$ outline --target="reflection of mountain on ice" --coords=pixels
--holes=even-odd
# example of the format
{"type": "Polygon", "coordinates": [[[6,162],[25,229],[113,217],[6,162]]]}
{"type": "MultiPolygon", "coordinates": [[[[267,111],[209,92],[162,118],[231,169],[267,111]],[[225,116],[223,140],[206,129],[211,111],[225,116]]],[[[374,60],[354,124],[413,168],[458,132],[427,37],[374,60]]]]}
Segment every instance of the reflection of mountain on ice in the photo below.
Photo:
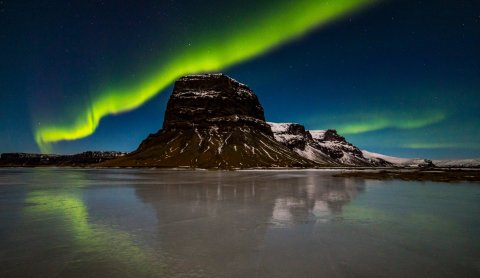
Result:
{"type": "Polygon", "coordinates": [[[334,220],[341,212],[343,207],[365,189],[362,180],[335,178],[327,174],[319,175],[318,171],[306,172],[287,171],[275,172],[270,171],[210,172],[197,171],[185,173],[180,171],[162,175],[155,188],[136,186],[136,195],[155,209],[158,222],[158,236],[162,241],[160,245],[167,255],[168,265],[172,266],[171,272],[188,269],[193,273],[202,270],[206,276],[212,275],[229,276],[247,271],[241,267],[254,266],[266,255],[262,250],[268,240],[268,230],[299,223],[313,223],[334,220]],[[235,250],[234,254],[228,250],[235,250]]]}
{"type": "Polygon", "coordinates": [[[364,185],[363,181],[351,179],[338,179],[325,177],[320,181],[316,179],[314,173],[306,177],[307,184],[302,188],[301,197],[288,197],[278,196],[275,202],[272,215],[272,222],[279,224],[285,224],[297,222],[312,221],[328,221],[340,215],[344,206],[364,190],[364,185]]]}

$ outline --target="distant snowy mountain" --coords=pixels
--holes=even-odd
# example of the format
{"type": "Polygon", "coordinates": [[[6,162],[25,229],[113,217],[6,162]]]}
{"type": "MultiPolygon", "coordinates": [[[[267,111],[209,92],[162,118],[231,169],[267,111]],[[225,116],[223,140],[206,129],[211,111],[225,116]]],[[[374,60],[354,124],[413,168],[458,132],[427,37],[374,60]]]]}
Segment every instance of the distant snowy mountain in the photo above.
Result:
{"type": "Polygon", "coordinates": [[[419,159],[403,158],[388,156],[363,150],[364,157],[374,160],[376,159],[390,162],[396,167],[430,167],[453,168],[476,168],[480,167],[480,159],[474,159],[452,160],[437,160],[419,159]]]}
{"type": "Polygon", "coordinates": [[[278,123],[268,122],[272,129],[275,139],[279,142],[285,145],[301,156],[320,164],[327,164],[341,166],[362,166],[366,167],[373,166],[393,166],[390,162],[378,158],[372,159],[365,157],[360,149],[348,142],[334,130],[305,130],[304,126],[296,123],[278,123]]]}
{"type": "Polygon", "coordinates": [[[402,158],[389,156],[371,152],[364,150],[362,152],[365,157],[370,159],[373,160],[378,160],[390,162],[393,166],[400,167],[428,167],[433,166],[433,162],[432,161],[427,159],[407,158],[402,158]]]}
{"type": "Polygon", "coordinates": [[[461,160],[434,160],[433,162],[437,167],[454,168],[480,168],[480,159],[463,159],[461,160]]]}

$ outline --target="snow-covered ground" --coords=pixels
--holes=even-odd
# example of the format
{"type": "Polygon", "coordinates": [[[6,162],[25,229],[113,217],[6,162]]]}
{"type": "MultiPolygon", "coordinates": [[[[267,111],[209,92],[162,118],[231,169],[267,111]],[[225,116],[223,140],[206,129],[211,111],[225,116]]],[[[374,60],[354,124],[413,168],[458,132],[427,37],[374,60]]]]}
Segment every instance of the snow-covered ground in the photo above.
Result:
{"type": "Polygon", "coordinates": [[[326,132],[326,130],[309,130],[310,134],[311,134],[313,139],[322,140],[323,140],[326,132]]]}
{"type": "Polygon", "coordinates": [[[286,133],[288,129],[291,124],[292,123],[281,123],[267,122],[267,124],[269,124],[271,128],[273,133],[275,134],[282,133],[286,133]]]}

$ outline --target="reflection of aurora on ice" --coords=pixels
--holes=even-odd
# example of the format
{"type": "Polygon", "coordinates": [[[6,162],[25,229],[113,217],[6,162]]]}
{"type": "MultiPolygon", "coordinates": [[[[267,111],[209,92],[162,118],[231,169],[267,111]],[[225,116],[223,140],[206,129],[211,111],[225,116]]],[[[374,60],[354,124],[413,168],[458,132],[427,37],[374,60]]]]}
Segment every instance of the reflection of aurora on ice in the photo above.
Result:
{"type": "Polygon", "coordinates": [[[51,144],[63,140],[76,140],[90,135],[95,131],[103,117],[135,109],[156,95],[176,79],[183,75],[217,71],[265,53],[274,48],[303,35],[317,27],[324,25],[340,17],[357,10],[375,1],[373,0],[338,0],[334,1],[318,0],[298,0],[296,1],[277,1],[270,10],[257,13],[242,18],[242,23],[237,26],[231,26],[226,32],[207,34],[191,47],[187,49],[174,54],[162,61],[162,65],[156,68],[141,79],[126,85],[108,86],[108,89],[97,92],[87,92],[93,97],[89,104],[70,121],[58,121],[63,117],[58,117],[55,121],[42,123],[35,132],[35,139],[42,152],[48,152],[51,144]]]}
{"type": "MultiPolygon", "coordinates": [[[[162,258],[150,248],[138,244],[133,236],[127,232],[106,225],[90,223],[87,208],[83,202],[80,190],[76,192],[69,191],[65,192],[53,190],[39,190],[28,193],[25,203],[29,204],[24,210],[24,215],[29,219],[33,219],[41,226],[43,221],[49,222],[52,218],[56,219],[54,223],[48,223],[50,229],[57,229],[56,233],[65,235],[67,241],[74,245],[68,248],[74,251],[72,262],[68,262],[69,266],[63,271],[75,271],[83,266],[85,258],[91,258],[92,263],[102,264],[103,263],[111,263],[117,265],[123,274],[128,273],[132,275],[160,273],[162,269],[162,258]],[[101,257],[105,254],[109,254],[109,257],[101,257]]],[[[52,241],[50,244],[55,245],[52,241]]]]}

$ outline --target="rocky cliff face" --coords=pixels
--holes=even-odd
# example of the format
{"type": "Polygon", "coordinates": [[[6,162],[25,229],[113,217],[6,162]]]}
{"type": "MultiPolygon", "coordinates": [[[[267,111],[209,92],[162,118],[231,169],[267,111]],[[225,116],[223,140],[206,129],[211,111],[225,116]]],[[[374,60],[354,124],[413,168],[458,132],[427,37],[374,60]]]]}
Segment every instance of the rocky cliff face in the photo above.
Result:
{"type": "Polygon", "coordinates": [[[265,121],[264,113],[256,95],[246,86],[223,74],[186,75],[176,82],[166,110],[163,127],[159,132],[152,134],[142,142],[137,150],[123,158],[107,162],[103,166],[167,167],[227,168],[276,167],[311,167],[319,165],[303,157],[292,151],[286,146],[275,140],[270,127],[265,121]]]}
{"type": "Polygon", "coordinates": [[[338,166],[393,166],[393,164],[381,159],[371,159],[364,156],[361,150],[356,147],[345,140],[345,138],[339,135],[336,130],[313,130],[309,131],[305,130],[304,126],[296,123],[269,123],[274,134],[275,139],[288,147],[293,151],[303,157],[320,164],[328,164],[338,166]]]}
{"type": "Polygon", "coordinates": [[[257,96],[246,86],[227,76],[222,74],[209,74],[205,75],[196,75],[186,76],[178,80],[175,84],[174,90],[169,100],[165,114],[163,130],[171,130],[208,129],[213,126],[222,127],[223,129],[241,126],[256,129],[268,135],[272,135],[269,125],[265,123],[264,111],[258,100],[257,96]]]}

